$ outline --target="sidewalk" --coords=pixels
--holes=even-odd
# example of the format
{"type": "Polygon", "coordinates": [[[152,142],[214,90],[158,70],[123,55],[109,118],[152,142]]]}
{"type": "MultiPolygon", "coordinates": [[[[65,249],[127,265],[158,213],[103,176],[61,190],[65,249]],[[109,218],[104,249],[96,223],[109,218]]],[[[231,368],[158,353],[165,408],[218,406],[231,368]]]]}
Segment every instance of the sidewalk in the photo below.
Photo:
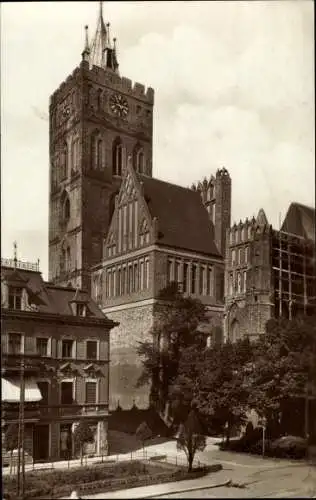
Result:
{"type": "MultiPolygon", "coordinates": [[[[186,466],[187,460],[184,452],[177,450],[175,439],[160,444],[147,446],[144,451],[141,449],[128,453],[104,456],[97,456],[89,458],[84,458],[83,462],[83,466],[90,465],[101,462],[108,463],[106,462],[114,463],[112,462],[148,459],[159,456],[166,456],[165,461],[174,465],[179,465],[186,466]]],[[[32,463],[25,465],[25,471],[40,470],[45,471],[55,469],[66,469],[81,466],[80,459],[75,459],[68,461],[60,461],[34,464],[32,463]]],[[[220,460],[212,459],[204,460],[197,454],[194,462],[194,466],[204,463],[211,464],[220,462],[220,460]]],[[[2,475],[10,475],[10,467],[2,467],[2,475]]],[[[208,448],[214,446],[213,444],[214,438],[208,438],[208,448]]],[[[16,466],[13,469],[12,475],[16,474],[16,466]]]]}

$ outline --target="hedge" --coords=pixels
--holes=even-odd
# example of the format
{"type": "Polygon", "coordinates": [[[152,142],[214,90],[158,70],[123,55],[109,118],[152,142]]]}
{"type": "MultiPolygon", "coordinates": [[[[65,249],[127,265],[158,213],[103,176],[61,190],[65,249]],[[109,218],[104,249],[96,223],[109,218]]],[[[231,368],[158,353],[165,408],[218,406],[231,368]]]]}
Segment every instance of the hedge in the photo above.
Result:
{"type": "MultiPolygon", "coordinates": [[[[136,461],[134,462],[117,463],[116,466],[108,467],[103,464],[95,467],[83,467],[79,469],[54,471],[45,474],[45,480],[40,471],[28,473],[26,477],[25,494],[29,500],[44,497],[55,497],[68,496],[73,489],[79,490],[80,494],[95,493],[122,489],[139,486],[146,486],[152,484],[173,481],[177,481],[190,478],[197,478],[204,475],[209,468],[200,468],[189,473],[185,470],[161,471],[161,467],[147,463],[136,461]],[[102,475],[107,477],[101,478],[102,475]]],[[[3,488],[6,500],[14,500],[16,496],[16,479],[11,477],[5,476],[3,479],[3,488]]]]}

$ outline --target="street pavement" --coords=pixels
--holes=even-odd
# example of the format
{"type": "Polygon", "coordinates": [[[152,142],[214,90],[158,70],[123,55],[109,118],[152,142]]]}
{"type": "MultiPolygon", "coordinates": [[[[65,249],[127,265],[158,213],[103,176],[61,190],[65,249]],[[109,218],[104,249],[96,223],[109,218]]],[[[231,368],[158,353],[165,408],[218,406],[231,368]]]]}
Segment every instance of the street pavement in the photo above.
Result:
{"type": "MultiPolygon", "coordinates": [[[[220,472],[208,474],[202,478],[135,488],[106,493],[102,493],[81,497],[90,499],[111,498],[199,498],[203,497],[210,498],[289,498],[316,498],[316,467],[303,462],[266,458],[220,451],[215,444],[218,440],[213,438],[208,438],[205,450],[197,454],[197,459],[206,464],[222,463],[223,468],[220,472]],[[230,486],[223,486],[228,480],[232,481],[230,486]]],[[[175,441],[169,441],[146,449],[153,453],[167,454],[169,459],[178,455],[178,460],[184,459],[182,452],[178,452],[175,441]]]]}
{"type": "MultiPolygon", "coordinates": [[[[196,464],[200,463],[210,465],[220,463],[224,467],[221,471],[208,474],[202,478],[147,486],[91,495],[80,495],[80,488],[78,488],[79,496],[84,499],[117,498],[190,498],[206,497],[211,498],[248,498],[252,497],[281,498],[296,498],[300,497],[311,498],[316,498],[316,466],[310,466],[304,462],[273,459],[221,451],[215,443],[219,442],[217,438],[207,438],[207,445],[204,451],[196,454],[196,464]],[[230,486],[223,486],[228,480],[232,481],[230,486]]],[[[145,447],[145,455],[149,458],[156,455],[167,455],[168,462],[186,465],[186,458],[184,452],[177,449],[175,440],[145,447]]],[[[130,459],[130,453],[106,457],[109,461],[130,459]]],[[[55,462],[52,466],[57,469],[65,469],[69,466],[67,462],[55,462]]],[[[143,453],[140,449],[137,453],[133,452],[133,457],[142,458],[143,453]]],[[[100,460],[100,457],[93,459],[88,459],[89,464],[100,460]]],[[[70,466],[79,466],[79,461],[71,461],[70,466]]],[[[8,473],[8,468],[4,468],[2,473],[8,473]]]]}

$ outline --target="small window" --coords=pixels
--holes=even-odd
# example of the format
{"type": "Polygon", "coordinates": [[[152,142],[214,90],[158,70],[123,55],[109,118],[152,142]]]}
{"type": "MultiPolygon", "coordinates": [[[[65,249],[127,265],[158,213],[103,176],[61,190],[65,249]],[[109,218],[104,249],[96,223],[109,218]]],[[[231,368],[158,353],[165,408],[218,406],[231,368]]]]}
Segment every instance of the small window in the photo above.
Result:
{"type": "Polygon", "coordinates": [[[86,346],[86,358],[89,359],[97,359],[97,341],[87,341],[86,346]]]}
{"type": "Polygon", "coordinates": [[[187,293],[188,289],[188,285],[187,281],[188,277],[188,265],[189,264],[185,263],[183,265],[183,292],[186,293],[187,293]]]}
{"type": "Polygon", "coordinates": [[[231,252],[231,265],[234,266],[235,266],[236,262],[236,252],[234,248],[231,252]]]}
{"type": "Polygon", "coordinates": [[[86,310],[85,304],[77,303],[76,306],[76,315],[79,316],[85,316],[86,310]]]}
{"type": "Polygon", "coordinates": [[[191,272],[191,293],[194,294],[196,293],[196,265],[192,265],[191,272]]]}
{"type": "Polygon", "coordinates": [[[67,197],[64,204],[64,221],[67,222],[69,221],[70,217],[70,202],[68,197],[67,197]]]}
{"type": "Polygon", "coordinates": [[[240,293],[241,293],[241,273],[237,273],[237,292],[240,293]]]}
{"type": "Polygon", "coordinates": [[[245,249],[245,263],[248,263],[249,261],[249,249],[248,245],[245,249]]]}
{"type": "Polygon", "coordinates": [[[97,385],[95,381],[90,381],[86,382],[86,389],[85,400],[86,404],[94,404],[96,403],[97,395],[97,385]]]}
{"type": "Polygon", "coordinates": [[[243,274],[243,291],[246,292],[247,278],[247,271],[244,271],[243,274]]]}
{"type": "Polygon", "coordinates": [[[67,339],[62,341],[62,358],[73,358],[74,342],[75,341],[67,339]]]}
{"type": "Polygon", "coordinates": [[[22,288],[13,287],[9,287],[9,307],[10,309],[14,309],[21,310],[22,306],[22,288]]]}
{"type": "Polygon", "coordinates": [[[72,404],[73,402],[73,382],[61,382],[61,404],[72,404]]]}
{"type": "Polygon", "coordinates": [[[36,351],[38,356],[44,356],[42,357],[48,356],[48,339],[46,338],[37,338],[36,341],[36,351]]]}
{"type": "Polygon", "coordinates": [[[22,352],[22,337],[20,334],[10,333],[8,335],[8,352],[11,354],[21,354],[22,352]]]}

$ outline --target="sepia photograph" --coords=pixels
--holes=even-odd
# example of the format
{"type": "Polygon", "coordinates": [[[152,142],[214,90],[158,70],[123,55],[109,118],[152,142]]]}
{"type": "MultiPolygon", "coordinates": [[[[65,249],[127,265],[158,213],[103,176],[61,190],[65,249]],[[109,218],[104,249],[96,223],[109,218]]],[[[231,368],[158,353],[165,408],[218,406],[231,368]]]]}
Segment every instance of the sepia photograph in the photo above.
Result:
{"type": "Polygon", "coordinates": [[[316,498],[316,314],[314,1],[308,0],[84,1],[1,2],[1,407],[3,500],[134,498],[316,498]]]}

